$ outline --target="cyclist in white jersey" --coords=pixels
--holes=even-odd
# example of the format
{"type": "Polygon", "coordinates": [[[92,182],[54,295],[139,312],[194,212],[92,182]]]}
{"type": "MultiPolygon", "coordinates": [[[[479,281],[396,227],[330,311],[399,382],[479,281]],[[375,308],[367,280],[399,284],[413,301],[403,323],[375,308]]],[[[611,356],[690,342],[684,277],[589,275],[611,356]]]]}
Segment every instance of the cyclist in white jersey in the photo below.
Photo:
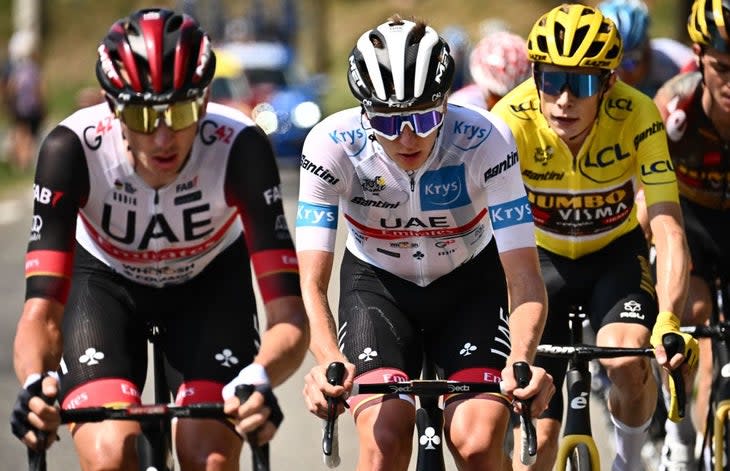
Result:
{"type": "MultiPolygon", "coordinates": [[[[545,317],[545,292],[537,261],[532,219],[519,171],[519,160],[511,134],[504,122],[485,112],[445,104],[455,67],[447,44],[432,28],[421,22],[406,21],[397,15],[361,36],[348,59],[350,89],[363,106],[335,113],[316,126],[305,141],[301,163],[296,239],[304,298],[313,335],[310,348],[318,364],[307,374],[304,395],[309,411],[326,418],[326,396],[341,396],[351,389],[353,382],[386,382],[419,377],[424,348],[446,379],[483,382],[504,381],[505,395],[451,395],[445,404],[446,440],[460,470],[498,469],[507,461],[502,446],[509,419],[509,397],[533,397],[532,412],[539,415],[554,392],[551,378],[541,369],[532,367],[533,377],[527,388],[517,390],[510,365],[520,359],[532,364],[545,317]],[[340,268],[339,320],[336,324],[327,301],[327,289],[333,265],[338,222],[342,219],[347,228],[346,250],[340,268]],[[325,368],[334,360],[346,363],[344,386],[330,386],[325,379],[325,368]]],[[[411,397],[357,395],[348,399],[361,442],[357,470],[406,470],[409,464],[415,415],[411,397]]]]}
{"type": "MultiPolygon", "coordinates": [[[[182,469],[238,470],[243,434],[262,444],[271,439],[283,417],[271,389],[284,381],[297,369],[306,353],[308,327],[300,292],[296,255],[283,212],[276,161],[266,135],[238,110],[208,102],[208,87],[216,66],[208,37],[193,18],[164,9],[145,9],[115,23],[98,48],[97,76],[107,102],[77,111],[50,131],[40,150],[34,186],[34,214],[26,258],[26,298],[15,341],[15,371],[22,385],[11,419],[13,433],[28,446],[40,450],[53,444],[60,421],[59,409],[49,404],[58,399],[63,409],[139,404],[146,375],[148,323],[157,324],[166,362],[165,377],[178,405],[225,401],[225,411],[235,416],[234,420],[178,420],[175,425],[175,446],[182,469]],[[259,334],[251,264],[260,289],[268,322],[266,331],[259,334]],[[236,384],[255,384],[258,391],[242,404],[233,394],[236,384]]],[[[139,469],[135,444],[142,431],[137,421],[109,421],[71,426],[82,469],[139,469]]]]}

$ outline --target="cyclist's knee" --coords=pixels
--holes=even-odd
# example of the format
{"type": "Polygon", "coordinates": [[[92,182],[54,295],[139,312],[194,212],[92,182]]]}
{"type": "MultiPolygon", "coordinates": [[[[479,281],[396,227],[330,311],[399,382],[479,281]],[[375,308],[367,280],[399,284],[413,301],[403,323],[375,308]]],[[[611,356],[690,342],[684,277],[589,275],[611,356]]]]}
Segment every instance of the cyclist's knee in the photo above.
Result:
{"type": "Polygon", "coordinates": [[[655,381],[651,367],[651,363],[645,358],[635,357],[622,357],[601,361],[606,369],[608,377],[615,387],[621,391],[629,393],[639,393],[646,387],[647,383],[655,381]]]}
{"type": "Polygon", "coordinates": [[[75,430],[74,438],[81,468],[85,471],[130,470],[135,471],[139,468],[136,451],[136,434],[133,429],[121,424],[117,427],[112,427],[107,425],[85,424],[75,430]]]}
{"type": "Polygon", "coordinates": [[[415,424],[415,414],[412,403],[398,399],[392,399],[362,410],[358,415],[356,421],[360,444],[360,461],[367,465],[364,469],[381,470],[400,469],[404,466],[407,467],[412,449],[413,431],[415,424]]]}
{"type": "Polygon", "coordinates": [[[176,444],[177,456],[182,469],[214,471],[239,470],[238,460],[242,444],[241,438],[230,428],[221,422],[210,420],[199,420],[179,420],[176,427],[176,444]]]}

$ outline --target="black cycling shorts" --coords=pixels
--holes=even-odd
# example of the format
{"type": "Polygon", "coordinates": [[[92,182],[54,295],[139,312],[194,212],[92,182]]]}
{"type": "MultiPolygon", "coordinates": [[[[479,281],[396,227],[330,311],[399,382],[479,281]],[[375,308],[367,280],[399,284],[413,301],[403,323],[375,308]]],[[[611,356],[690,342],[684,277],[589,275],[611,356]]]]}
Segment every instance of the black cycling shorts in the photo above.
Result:
{"type": "Polygon", "coordinates": [[[419,286],[360,260],[347,250],[344,255],[340,272],[340,288],[338,343],[348,360],[356,365],[356,376],[372,382],[388,382],[391,375],[406,375],[408,379],[419,378],[423,359],[422,346],[426,348],[441,377],[466,381],[482,381],[491,382],[498,380],[510,351],[506,281],[494,240],[493,241],[471,260],[424,287],[419,286]],[[377,379],[367,372],[381,370],[388,376],[377,379]]]}
{"type": "Polygon", "coordinates": [[[160,342],[165,354],[165,372],[168,385],[180,404],[215,401],[220,403],[222,386],[233,379],[239,371],[253,360],[260,344],[256,307],[247,248],[241,237],[223,251],[202,273],[186,283],[162,288],[149,287],[129,281],[95,258],[79,245],[76,250],[73,279],[63,321],[63,355],[61,367],[61,401],[64,406],[73,408],[121,403],[137,403],[146,379],[148,326],[152,320],[160,326],[161,333],[160,342]]]}
{"type": "MultiPolygon", "coordinates": [[[[618,322],[641,324],[651,331],[658,313],[654,282],[649,264],[648,245],[642,231],[638,228],[614,241],[601,250],[574,260],[539,248],[540,264],[548,295],[549,312],[541,343],[556,345],[570,345],[570,335],[568,313],[577,306],[582,306],[595,333],[605,325],[618,322]]],[[[563,416],[563,398],[562,389],[567,367],[567,360],[537,356],[536,365],[543,367],[552,375],[557,391],[543,416],[560,420],[563,416]]]]}
{"type": "Polygon", "coordinates": [[[713,209],[698,205],[680,196],[682,212],[687,240],[690,251],[692,263],[692,274],[704,279],[710,287],[714,286],[714,277],[720,277],[730,282],[730,211],[713,209]]]}

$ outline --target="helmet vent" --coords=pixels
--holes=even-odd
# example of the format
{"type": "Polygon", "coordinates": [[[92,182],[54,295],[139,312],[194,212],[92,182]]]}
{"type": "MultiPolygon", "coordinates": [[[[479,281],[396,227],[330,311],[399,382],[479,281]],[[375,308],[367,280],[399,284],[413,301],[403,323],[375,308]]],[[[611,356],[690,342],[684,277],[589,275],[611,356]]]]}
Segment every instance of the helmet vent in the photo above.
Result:
{"type": "Polygon", "coordinates": [[[180,15],[175,15],[168,21],[166,27],[166,31],[169,33],[177,30],[181,28],[182,22],[182,16],[180,15]]]}
{"type": "MultiPolygon", "coordinates": [[[[571,45],[569,54],[571,57],[575,55],[578,49],[583,43],[590,29],[590,25],[585,25],[577,28],[574,35],[573,41],[571,45]]],[[[603,43],[596,42],[594,41],[589,48],[586,55],[590,57],[597,55],[600,51],[603,45],[603,43]]]]}

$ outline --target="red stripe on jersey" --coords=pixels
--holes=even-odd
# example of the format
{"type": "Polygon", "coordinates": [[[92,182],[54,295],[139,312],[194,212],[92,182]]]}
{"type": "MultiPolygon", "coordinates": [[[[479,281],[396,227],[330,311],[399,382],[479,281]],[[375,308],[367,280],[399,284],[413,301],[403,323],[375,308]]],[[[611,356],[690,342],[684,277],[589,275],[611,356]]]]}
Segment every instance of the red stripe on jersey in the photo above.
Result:
{"type": "Polygon", "coordinates": [[[197,245],[184,247],[166,249],[158,251],[146,250],[148,251],[136,251],[130,250],[116,246],[98,232],[87,218],[83,214],[79,213],[82,223],[97,246],[113,258],[123,261],[141,263],[164,260],[179,259],[183,259],[196,256],[205,252],[213,248],[223,239],[231,225],[232,225],[240,215],[236,212],[226,221],[216,233],[206,239],[201,243],[197,245]]]}
{"type": "Polygon", "coordinates": [[[477,383],[481,382],[490,383],[501,382],[501,371],[497,369],[485,367],[479,367],[477,368],[469,368],[460,370],[453,373],[448,379],[461,382],[473,382],[477,383]]]}
{"type": "Polygon", "coordinates": [[[184,382],[179,388],[175,398],[175,405],[182,406],[193,404],[206,403],[223,403],[222,392],[223,384],[208,380],[195,380],[184,382]]]}
{"type": "Polygon", "coordinates": [[[67,394],[62,404],[62,409],[74,409],[90,407],[109,407],[122,405],[126,406],[132,404],[141,404],[140,390],[129,380],[122,378],[107,378],[105,379],[93,380],[78,386],[67,394]]]}
{"type": "Polygon", "coordinates": [[[279,297],[290,295],[300,295],[299,291],[295,292],[291,292],[287,287],[290,283],[282,283],[280,279],[280,275],[298,275],[298,262],[294,249],[273,249],[271,250],[265,250],[254,253],[251,257],[252,264],[254,269],[263,301],[266,302],[279,297]]]}
{"type": "Polygon", "coordinates": [[[395,239],[422,237],[453,237],[465,234],[472,230],[487,214],[487,209],[482,209],[473,219],[466,224],[458,227],[436,227],[420,229],[412,229],[407,227],[399,228],[378,228],[366,226],[347,214],[344,215],[348,222],[354,226],[357,230],[367,237],[390,240],[395,239]]]}
{"type": "Polygon", "coordinates": [[[26,253],[25,264],[25,274],[26,278],[33,276],[53,276],[70,279],[72,271],[73,261],[73,253],[50,250],[34,250],[26,253]]]}

